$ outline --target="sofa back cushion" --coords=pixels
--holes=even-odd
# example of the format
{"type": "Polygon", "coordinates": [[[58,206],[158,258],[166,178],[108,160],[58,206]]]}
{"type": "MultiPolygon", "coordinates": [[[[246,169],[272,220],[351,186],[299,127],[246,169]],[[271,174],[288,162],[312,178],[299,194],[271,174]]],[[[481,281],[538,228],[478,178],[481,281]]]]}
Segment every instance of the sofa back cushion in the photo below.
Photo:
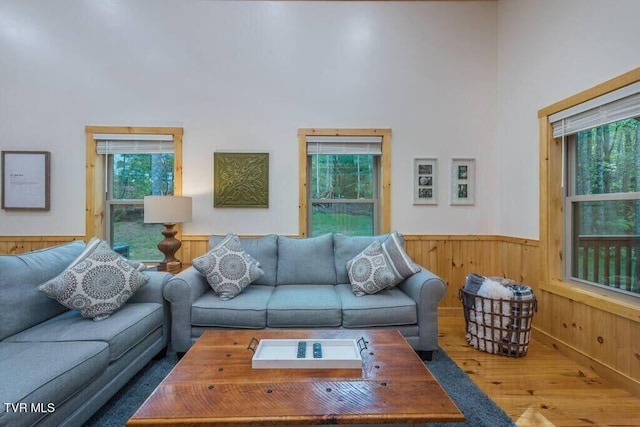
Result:
{"type": "MultiPolygon", "coordinates": [[[[278,238],[276,234],[272,234],[261,237],[240,237],[240,241],[242,246],[245,251],[259,262],[264,274],[252,283],[272,286],[276,284],[276,275],[278,260],[278,238]]],[[[209,251],[225,239],[225,235],[211,235],[209,238],[209,251]]]]}
{"type": "Polygon", "coordinates": [[[333,234],[326,234],[321,236],[309,238],[294,238],[283,236],[278,236],[278,255],[277,284],[337,284],[336,279],[333,244],[333,234]]]}
{"type": "MultiPolygon", "coordinates": [[[[378,235],[374,236],[349,236],[341,234],[335,234],[334,237],[335,259],[335,267],[338,284],[346,284],[350,282],[346,266],[347,262],[357,256],[375,240],[383,242],[389,237],[389,234],[378,235]]],[[[402,243],[404,242],[402,236],[398,234],[402,243]]]]}
{"type": "Polygon", "coordinates": [[[67,310],[67,308],[37,290],[39,285],[57,276],[80,255],[85,247],[85,243],[80,240],[75,242],[18,255],[0,255],[0,340],[40,323],[67,310]]]}

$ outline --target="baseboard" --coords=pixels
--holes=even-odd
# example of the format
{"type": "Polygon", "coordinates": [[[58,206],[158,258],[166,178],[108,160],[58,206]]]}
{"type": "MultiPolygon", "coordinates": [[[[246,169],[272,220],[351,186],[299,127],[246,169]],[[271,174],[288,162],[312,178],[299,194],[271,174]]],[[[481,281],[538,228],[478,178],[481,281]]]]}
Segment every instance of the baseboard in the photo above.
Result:
{"type": "Polygon", "coordinates": [[[576,348],[561,341],[551,336],[545,332],[533,326],[533,332],[532,337],[546,345],[550,346],[577,363],[589,368],[598,375],[637,396],[640,396],[640,382],[594,359],[576,348]]]}

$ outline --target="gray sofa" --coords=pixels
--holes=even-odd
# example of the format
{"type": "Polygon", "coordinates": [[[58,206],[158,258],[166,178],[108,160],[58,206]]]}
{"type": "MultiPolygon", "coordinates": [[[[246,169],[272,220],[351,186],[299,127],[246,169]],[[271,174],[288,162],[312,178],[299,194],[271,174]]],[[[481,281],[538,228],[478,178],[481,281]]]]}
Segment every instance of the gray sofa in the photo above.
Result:
{"type": "MultiPolygon", "coordinates": [[[[207,329],[248,328],[252,329],[275,328],[341,328],[348,329],[389,328],[398,329],[423,359],[430,359],[432,353],[438,346],[438,325],[437,308],[447,289],[443,280],[424,268],[394,287],[372,295],[354,296],[345,264],[376,239],[383,241],[388,235],[368,237],[352,237],[339,234],[327,234],[319,237],[300,239],[275,235],[240,239],[244,250],[260,262],[264,275],[232,299],[222,300],[213,291],[205,277],[192,266],[170,279],[164,290],[165,299],[171,304],[172,330],[172,348],[180,354],[186,352],[199,336],[207,329]]],[[[215,247],[225,236],[210,236],[209,248],[215,247]]]]}
{"type": "Polygon", "coordinates": [[[77,311],[71,311],[37,290],[38,285],[58,275],[83,251],[85,244],[80,241],[19,255],[0,255],[0,403],[0,426],[79,426],[87,420],[142,368],[154,357],[167,348],[169,329],[169,309],[162,295],[163,287],[171,276],[167,273],[148,272],[149,282],[140,289],[117,311],[105,320],[97,321],[82,318],[77,311]]]}

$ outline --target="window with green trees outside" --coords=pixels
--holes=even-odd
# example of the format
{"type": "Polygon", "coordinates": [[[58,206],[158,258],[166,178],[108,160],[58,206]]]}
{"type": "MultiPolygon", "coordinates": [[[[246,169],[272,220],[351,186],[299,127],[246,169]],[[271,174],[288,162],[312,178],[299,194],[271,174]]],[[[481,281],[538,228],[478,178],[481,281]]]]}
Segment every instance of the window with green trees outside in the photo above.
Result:
{"type": "Polygon", "coordinates": [[[162,238],[162,232],[165,227],[161,224],[145,224],[143,220],[144,216],[144,196],[173,194],[174,184],[174,153],[158,153],[156,154],[108,154],[107,191],[107,206],[106,235],[112,247],[118,252],[130,259],[142,261],[160,261],[164,255],[157,249],[157,244],[162,238]]]}
{"type": "Polygon", "coordinates": [[[566,139],[567,149],[567,167],[566,228],[569,245],[568,269],[571,279],[638,296],[640,292],[638,280],[640,273],[640,161],[640,121],[636,118],[630,118],[580,131],[571,135],[566,139]]]}
{"type": "Polygon", "coordinates": [[[379,156],[375,155],[351,154],[313,154],[308,156],[309,185],[310,193],[309,236],[316,236],[331,232],[341,233],[354,236],[361,235],[373,235],[378,233],[378,200],[379,156]]]}

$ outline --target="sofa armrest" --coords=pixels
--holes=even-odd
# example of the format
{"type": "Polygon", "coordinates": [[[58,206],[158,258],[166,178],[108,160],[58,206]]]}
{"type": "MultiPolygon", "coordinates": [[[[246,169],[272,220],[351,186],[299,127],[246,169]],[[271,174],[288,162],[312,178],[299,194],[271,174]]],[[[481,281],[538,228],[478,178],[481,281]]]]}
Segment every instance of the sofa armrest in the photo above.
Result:
{"type": "Polygon", "coordinates": [[[415,301],[417,305],[418,315],[419,337],[419,348],[416,350],[427,351],[432,351],[437,349],[438,345],[438,304],[444,296],[447,288],[445,282],[438,276],[423,267],[419,272],[409,277],[396,286],[400,289],[415,301]]]}
{"type": "Polygon", "coordinates": [[[207,281],[205,276],[199,273],[192,265],[170,279],[165,287],[163,293],[166,300],[173,304],[178,304],[186,302],[190,305],[200,296],[209,289],[211,288],[207,281]]]}
{"type": "Polygon", "coordinates": [[[133,303],[154,302],[164,304],[163,289],[172,276],[172,274],[166,272],[148,271],[142,271],[146,275],[150,277],[149,281],[136,292],[128,301],[133,303]]]}
{"type": "Polygon", "coordinates": [[[191,308],[194,301],[211,288],[203,275],[198,272],[193,266],[191,266],[170,279],[166,285],[163,292],[164,298],[170,303],[171,319],[171,331],[172,349],[177,352],[182,353],[186,352],[192,344],[191,339],[192,332],[191,317],[191,308]]]}

